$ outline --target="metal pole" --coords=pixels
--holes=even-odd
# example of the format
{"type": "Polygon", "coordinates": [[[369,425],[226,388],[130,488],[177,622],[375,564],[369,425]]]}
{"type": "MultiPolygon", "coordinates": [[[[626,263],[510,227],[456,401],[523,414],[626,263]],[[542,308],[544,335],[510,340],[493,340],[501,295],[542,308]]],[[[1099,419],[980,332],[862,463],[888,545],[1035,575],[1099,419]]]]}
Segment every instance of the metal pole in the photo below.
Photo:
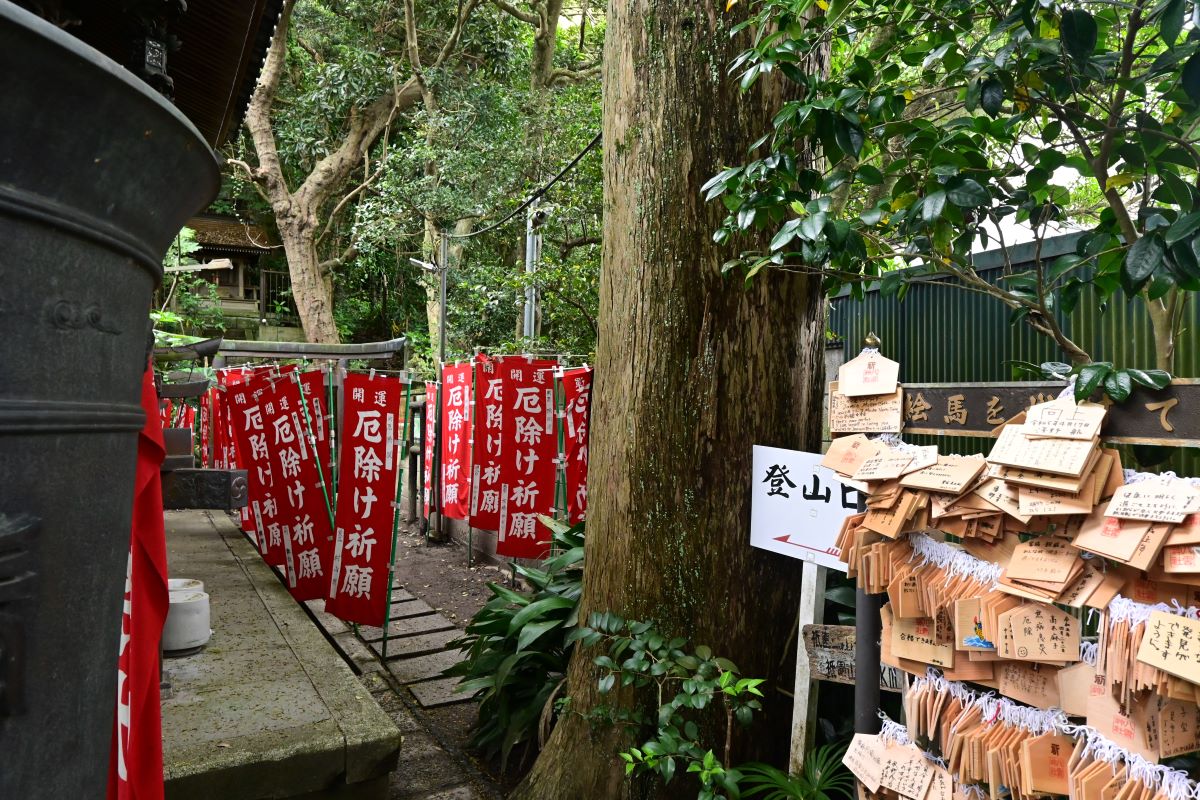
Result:
{"type": "Polygon", "coordinates": [[[880,617],[883,595],[871,595],[858,588],[856,592],[855,655],[854,732],[859,733],[876,734],[882,726],[878,715],[880,696],[881,621],[880,617]]]}
{"type": "Polygon", "coordinates": [[[415,420],[418,413],[418,407],[409,399],[408,404],[408,414],[412,416],[414,421],[408,428],[406,442],[407,452],[406,457],[409,463],[406,474],[405,522],[412,523],[418,519],[418,496],[423,490],[423,486],[417,480],[423,476],[420,463],[420,448],[416,433],[416,425],[415,420]]]}
{"type": "MultiPolygon", "coordinates": [[[[387,584],[387,602],[382,632],[381,657],[386,663],[388,656],[388,643],[391,636],[390,632],[391,610],[393,599],[397,547],[400,516],[400,503],[394,502],[393,522],[387,584]]],[[[412,419],[411,400],[411,381],[406,382],[404,397],[404,413],[403,432],[400,445],[407,451],[412,419]]],[[[398,500],[400,489],[400,475],[397,475],[393,494],[398,500]]],[[[408,460],[402,461],[397,458],[399,471],[404,472],[408,460]]]]}
{"type": "Polygon", "coordinates": [[[532,275],[536,272],[538,253],[537,243],[540,239],[540,234],[535,233],[534,221],[537,209],[540,203],[540,197],[529,205],[527,212],[527,218],[525,252],[525,271],[529,282],[525,291],[523,334],[525,339],[532,340],[535,335],[535,320],[536,290],[532,281],[532,275]]]}
{"type": "Polygon", "coordinates": [[[449,238],[446,231],[441,231],[439,243],[439,254],[437,266],[439,274],[439,339],[437,387],[434,425],[435,439],[432,457],[432,476],[429,537],[435,541],[443,541],[446,535],[442,511],[442,461],[441,456],[443,429],[442,425],[444,397],[445,392],[440,384],[442,370],[446,360],[446,302],[449,261],[449,238]],[[436,526],[432,521],[436,513],[436,526]]]}
{"type": "MultiPolygon", "coordinates": [[[[880,701],[881,634],[882,630],[880,612],[884,595],[867,594],[861,587],[856,589],[854,727],[856,733],[877,734],[881,728],[881,721],[878,716],[880,701]]],[[[880,348],[880,340],[871,332],[864,341],[864,347],[880,348]]],[[[865,497],[860,491],[857,511],[861,513],[866,511],[865,497]]]]}
{"type": "Polygon", "coordinates": [[[439,257],[438,261],[439,277],[439,364],[444,363],[446,358],[446,314],[447,280],[449,265],[449,237],[446,231],[442,231],[440,235],[439,257]]]}

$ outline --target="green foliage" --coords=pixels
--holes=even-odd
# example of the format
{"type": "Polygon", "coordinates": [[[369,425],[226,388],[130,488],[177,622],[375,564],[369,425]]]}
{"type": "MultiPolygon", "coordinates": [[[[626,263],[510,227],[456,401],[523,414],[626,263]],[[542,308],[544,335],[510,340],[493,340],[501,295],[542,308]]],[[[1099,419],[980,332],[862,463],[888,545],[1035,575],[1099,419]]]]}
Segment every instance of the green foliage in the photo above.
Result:
{"type": "MultiPolygon", "coordinates": [[[[382,339],[400,335],[431,342],[427,303],[436,293],[435,281],[409,263],[410,257],[431,260],[438,250],[428,231],[465,224],[476,231],[500,219],[582,149],[600,127],[600,88],[598,75],[560,80],[540,93],[530,85],[534,29],[491,4],[479,4],[472,12],[456,53],[439,68],[431,66],[461,5],[437,0],[417,6],[424,76],[436,100],[431,108],[419,103],[395,116],[385,138],[374,145],[365,164],[321,211],[319,258],[338,257],[353,245],[355,256],[334,270],[335,322],[346,340],[382,339]],[[346,204],[337,203],[369,175],[375,177],[346,204]]],[[[521,254],[524,214],[497,230],[468,240],[453,252],[448,291],[448,346],[451,357],[470,354],[477,345],[496,352],[520,348],[520,318],[526,284],[533,283],[540,291],[540,333],[535,349],[587,354],[594,350],[600,246],[575,243],[598,239],[602,205],[599,151],[592,153],[543,200],[551,208],[541,263],[534,279],[525,277],[521,254]]],[[[271,118],[288,184],[294,189],[344,137],[351,113],[409,77],[402,3],[316,0],[297,5],[291,22],[287,63],[271,118]]],[[[592,13],[582,38],[572,12],[560,19],[553,67],[565,71],[598,60],[604,37],[603,18],[592,13]]],[[[248,214],[269,225],[272,213],[242,171],[230,170],[220,208],[248,214]]],[[[229,148],[232,159],[255,162],[253,147],[246,135],[229,148]]]]}
{"type": "MultiPolygon", "coordinates": [[[[156,329],[161,328],[164,333],[174,333],[186,335],[201,335],[225,330],[224,317],[216,287],[199,272],[175,272],[166,274],[164,282],[167,297],[161,309],[150,313],[156,329]]],[[[184,227],[169,247],[163,261],[164,268],[196,265],[198,262],[191,256],[201,248],[196,239],[194,230],[184,227]]]]}
{"type": "Polygon", "coordinates": [[[763,800],[834,800],[841,797],[850,800],[854,792],[854,779],[841,762],[847,746],[829,744],[818,748],[807,755],[800,775],[794,776],[767,764],[753,763],[742,765],[739,769],[742,774],[742,798],[759,797],[763,800]]]}
{"type": "Polygon", "coordinates": [[[517,591],[494,583],[488,585],[494,596],[471,620],[464,636],[450,644],[465,652],[465,660],[446,671],[446,675],[462,678],[455,691],[471,693],[479,703],[479,717],[470,742],[489,756],[500,755],[503,770],[514,747],[539,740],[539,727],[544,734],[549,728],[552,713],[551,698],[561,687],[573,645],[581,587],[584,551],[584,523],[570,527],[544,516],[541,520],[552,528],[554,554],[539,569],[517,565],[517,573],[534,589],[530,592],[517,591]]]}
{"type": "Polygon", "coordinates": [[[444,673],[461,679],[455,691],[470,692],[481,704],[471,744],[490,756],[499,755],[504,770],[514,747],[546,740],[555,712],[568,713],[571,699],[552,700],[565,684],[566,669],[577,642],[589,647],[603,645],[606,653],[593,659],[601,671],[597,687],[603,696],[620,688],[656,691],[657,708],[652,717],[635,708],[599,706],[587,714],[594,723],[618,724],[633,736],[650,735],[637,746],[620,753],[628,775],[652,775],[668,783],[681,771],[699,781],[698,800],[750,797],[832,800],[842,794],[850,777],[840,766],[840,755],[827,747],[815,751],[801,776],[791,777],[765,764],[752,764],[736,769],[729,766],[729,732],[734,725],[749,726],[760,705],[762,679],[739,677],[736,665],[702,645],[690,649],[686,638],[665,638],[650,622],[628,621],[610,612],[590,614],[587,627],[578,625],[584,554],[584,523],[572,527],[543,516],[553,533],[554,555],[539,569],[517,566],[517,572],[533,589],[527,592],[489,583],[493,598],[470,621],[465,636],[451,643],[466,654],[465,660],[444,673]],[[723,713],[726,733],[723,761],[702,740],[702,716],[711,708],[723,713]]]}
{"type": "Polygon", "coordinates": [[[1065,379],[1072,375],[1076,376],[1074,391],[1074,397],[1077,402],[1095,398],[1098,394],[1106,395],[1118,404],[1127,401],[1135,385],[1151,389],[1162,389],[1170,383],[1172,375],[1162,370],[1145,370],[1130,368],[1118,369],[1108,362],[1094,362],[1074,366],[1061,362],[1044,362],[1039,365],[1017,360],[1011,363],[1015,372],[1025,377],[1036,379],[1065,379]]]}
{"type": "Polygon", "coordinates": [[[1155,329],[1178,329],[1182,293],[1200,289],[1200,133],[1200,32],[1182,33],[1182,0],[1084,1],[1069,6],[1048,0],[1012,0],[998,5],[977,0],[935,0],[931,3],[834,2],[821,14],[813,0],[760,0],[734,33],[753,35],[752,44],[731,67],[745,90],[770,73],[794,85],[803,98],[786,102],[744,163],[726,168],[704,185],[705,196],[723,203],[728,214],[714,236],[718,242],[746,241],[743,232],[761,232],[768,246],[743,251],[726,265],[752,276],[766,267],[818,272],[830,292],[848,284],[859,297],[863,284],[883,278],[882,291],[903,296],[909,281],[947,275],[1010,306],[1013,315],[1059,343],[1074,362],[1090,359],[1057,325],[1055,314],[1075,308],[1086,285],[1101,304],[1119,291],[1153,305],[1155,329]],[[1083,212],[1096,223],[1073,255],[1035,264],[997,288],[978,278],[969,255],[1015,221],[1043,239],[1080,196],[1079,182],[1091,184],[1091,197],[1104,205],[1083,212]],[[809,64],[825,46],[832,50],[828,75],[809,64]],[[916,267],[902,275],[893,272],[898,264],[916,267]]]}
{"type": "Polygon", "coordinates": [[[657,707],[653,718],[635,709],[601,706],[589,713],[593,720],[621,724],[632,737],[653,731],[641,745],[620,753],[628,776],[653,775],[669,784],[680,770],[699,780],[698,800],[720,800],[739,797],[740,771],[729,766],[729,736],[733,725],[750,726],[755,711],[761,709],[761,679],[739,678],[736,666],[726,658],[715,657],[705,644],[688,649],[688,640],[682,637],[668,638],[657,631],[652,622],[626,620],[610,612],[590,614],[587,627],[581,626],[571,637],[589,647],[603,645],[607,653],[593,659],[600,672],[598,691],[604,696],[618,687],[656,692],[657,707]],[[723,761],[703,740],[702,726],[706,709],[714,708],[723,712],[726,734],[723,761]]]}

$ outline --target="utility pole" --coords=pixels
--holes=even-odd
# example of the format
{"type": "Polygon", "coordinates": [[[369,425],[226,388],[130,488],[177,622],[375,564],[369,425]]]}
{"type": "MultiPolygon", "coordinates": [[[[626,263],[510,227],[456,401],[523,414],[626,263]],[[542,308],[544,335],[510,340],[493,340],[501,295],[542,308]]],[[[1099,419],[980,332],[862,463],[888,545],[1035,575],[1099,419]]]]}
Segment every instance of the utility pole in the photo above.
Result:
{"type": "Polygon", "coordinates": [[[539,212],[540,198],[535,198],[528,208],[527,215],[525,258],[525,270],[528,282],[525,293],[523,336],[527,341],[536,338],[536,320],[537,290],[533,283],[533,276],[536,272],[541,253],[542,235],[539,229],[546,216],[544,212],[539,212]]]}
{"type": "MultiPolygon", "coordinates": [[[[443,433],[442,426],[444,395],[443,389],[439,388],[434,412],[433,429],[435,433],[435,442],[431,467],[432,482],[430,503],[431,517],[436,513],[436,524],[431,524],[427,532],[427,538],[440,542],[444,537],[445,530],[443,525],[442,504],[441,445],[443,433]]],[[[435,263],[424,262],[417,259],[410,259],[410,263],[428,272],[438,272],[439,281],[438,356],[438,377],[440,381],[440,371],[446,360],[446,330],[447,312],[446,305],[449,262],[449,240],[448,231],[442,229],[439,233],[439,254],[435,263]]],[[[430,421],[426,415],[425,426],[429,427],[430,421]]]]}
{"type": "Polygon", "coordinates": [[[439,233],[439,254],[437,266],[440,278],[439,295],[439,364],[445,363],[446,355],[446,328],[447,312],[446,307],[449,260],[449,240],[448,231],[444,230],[439,233]]]}

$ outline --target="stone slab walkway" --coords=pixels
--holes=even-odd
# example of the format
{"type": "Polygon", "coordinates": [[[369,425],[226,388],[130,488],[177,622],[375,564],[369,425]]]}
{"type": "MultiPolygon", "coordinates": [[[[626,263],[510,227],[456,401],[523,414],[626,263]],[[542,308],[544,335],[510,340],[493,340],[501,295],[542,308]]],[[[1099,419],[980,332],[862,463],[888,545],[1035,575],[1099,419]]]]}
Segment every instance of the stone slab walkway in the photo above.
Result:
{"type": "Polygon", "coordinates": [[[280,797],[381,799],[387,797],[388,785],[400,771],[394,769],[402,735],[386,713],[367,696],[356,673],[315,628],[226,514],[208,511],[168,511],[165,518],[171,575],[201,579],[210,596],[212,639],[202,651],[183,657],[166,659],[163,667],[171,689],[163,701],[164,773],[167,800],[280,797]]]}
{"type": "Polygon", "coordinates": [[[469,697],[452,692],[457,679],[442,678],[440,673],[460,660],[458,651],[447,646],[463,633],[453,622],[401,587],[393,590],[385,660],[384,631],[379,627],[351,626],[325,612],[323,600],[305,603],[314,619],[346,659],[359,671],[364,685],[401,731],[403,738],[399,767],[392,777],[390,800],[483,800],[499,797],[463,754],[439,741],[432,728],[423,723],[420,711],[469,701],[469,697]]]}

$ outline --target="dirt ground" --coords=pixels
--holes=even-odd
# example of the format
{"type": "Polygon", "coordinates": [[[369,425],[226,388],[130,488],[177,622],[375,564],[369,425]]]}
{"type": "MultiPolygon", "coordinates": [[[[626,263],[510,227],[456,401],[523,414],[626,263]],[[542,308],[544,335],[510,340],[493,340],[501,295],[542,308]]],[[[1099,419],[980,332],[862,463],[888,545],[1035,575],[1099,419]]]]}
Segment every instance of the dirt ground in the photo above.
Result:
{"type": "Polygon", "coordinates": [[[507,583],[509,572],[495,565],[476,562],[472,567],[467,567],[467,552],[465,546],[454,542],[443,544],[427,543],[420,531],[420,523],[401,526],[398,540],[395,566],[398,583],[442,613],[461,627],[484,605],[491,596],[486,584],[490,582],[507,583]]]}
{"type": "MultiPolygon", "coordinates": [[[[456,542],[441,544],[427,543],[420,531],[420,522],[401,526],[397,543],[396,564],[397,583],[444,615],[461,628],[465,628],[470,619],[492,596],[487,587],[489,581],[508,585],[511,575],[509,570],[493,564],[476,562],[468,568],[466,546],[456,542]]],[[[471,728],[476,718],[477,708],[474,703],[461,703],[429,709],[421,708],[415,710],[436,732],[442,743],[457,749],[502,791],[512,787],[520,777],[515,768],[510,765],[509,774],[499,775],[498,763],[483,760],[469,750],[468,742],[471,728]]]]}

